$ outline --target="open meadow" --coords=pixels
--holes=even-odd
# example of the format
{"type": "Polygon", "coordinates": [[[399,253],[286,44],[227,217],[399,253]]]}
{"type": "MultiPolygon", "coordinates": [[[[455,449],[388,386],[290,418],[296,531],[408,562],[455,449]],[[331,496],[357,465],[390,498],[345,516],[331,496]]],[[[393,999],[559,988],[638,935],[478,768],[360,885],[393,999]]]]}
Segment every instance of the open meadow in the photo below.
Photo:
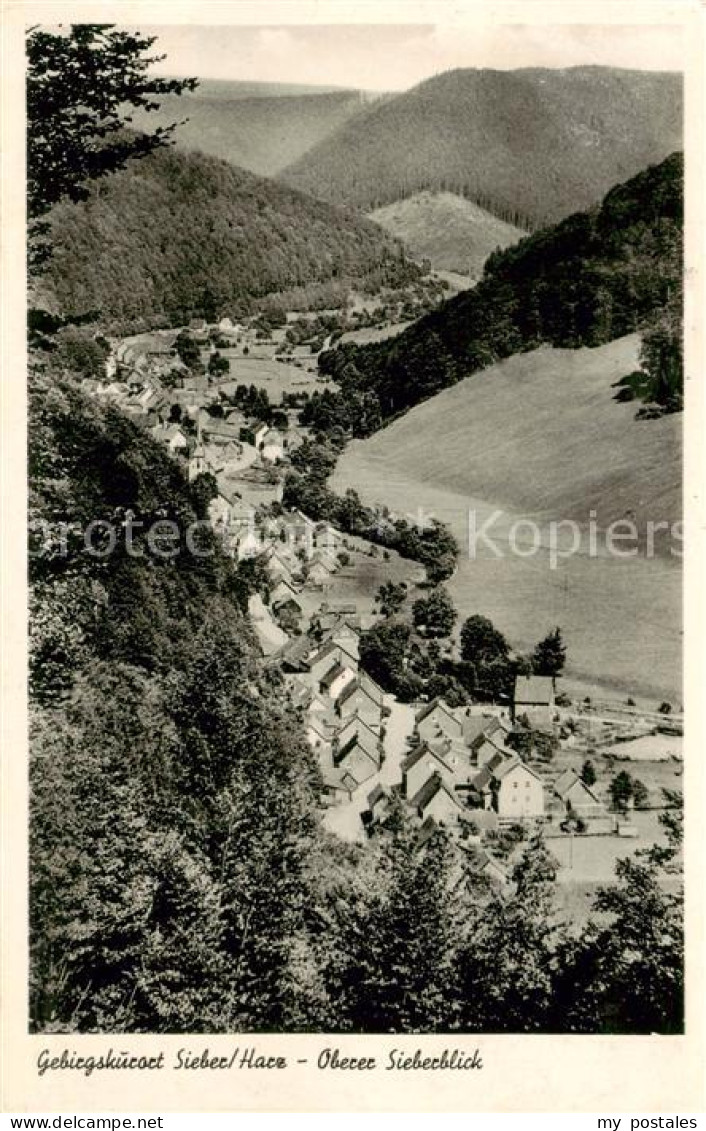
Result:
{"type": "Polygon", "coordinates": [[[330,485],[339,492],[353,486],[366,502],[384,502],[393,510],[425,522],[432,515],[451,525],[461,548],[458,567],[448,586],[462,618],[477,612],[488,615],[519,650],[529,648],[553,626],[560,625],[568,647],[567,674],[577,689],[584,683],[624,696],[634,692],[653,700],[681,698],[681,570],[663,535],[657,533],[655,557],[609,555],[600,537],[595,557],[584,543],[580,552],[550,561],[548,522],[572,519],[585,531],[592,510],[599,530],[629,516],[642,533],[649,521],[677,522],[681,505],[681,418],[673,415],[646,421],[635,420],[636,405],[615,403],[613,384],[637,365],[638,340],[634,335],[598,348],[572,351],[546,348],[518,356],[475,375],[423,403],[369,439],[352,443],[342,456],[330,485]],[[529,517],[539,526],[541,540],[534,547],[532,529],[516,525],[529,517]],[[486,527],[490,539],[472,537],[486,527]]]}
{"type": "Polygon", "coordinates": [[[231,394],[238,385],[253,385],[266,391],[271,402],[279,405],[284,393],[310,393],[317,389],[321,390],[327,384],[317,377],[315,366],[315,358],[299,365],[271,358],[243,357],[239,351],[223,349],[220,354],[230,361],[230,371],[227,379],[219,383],[219,390],[231,394]]]}

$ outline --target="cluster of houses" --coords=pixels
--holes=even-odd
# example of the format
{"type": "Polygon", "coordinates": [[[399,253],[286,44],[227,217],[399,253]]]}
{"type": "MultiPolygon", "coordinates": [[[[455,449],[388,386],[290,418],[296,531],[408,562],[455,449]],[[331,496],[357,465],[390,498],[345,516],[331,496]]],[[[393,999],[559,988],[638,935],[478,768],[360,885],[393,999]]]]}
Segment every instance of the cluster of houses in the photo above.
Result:
{"type": "MultiPolygon", "coordinates": [[[[574,770],[566,770],[553,781],[545,765],[535,767],[524,759],[506,742],[514,724],[502,713],[487,714],[470,707],[452,708],[439,698],[424,706],[416,715],[410,750],[401,764],[401,782],[388,793],[379,786],[368,796],[368,808],[363,818],[369,827],[385,818],[394,791],[423,824],[440,824],[464,836],[480,837],[509,824],[542,825],[580,819],[592,832],[610,831],[612,821],[596,795],[574,770]]],[[[528,694],[524,678],[518,680],[513,716],[526,715],[526,704],[521,699],[528,694]]],[[[535,686],[530,695],[537,697],[542,689],[535,686]]]]}
{"type": "MultiPolygon", "coordinates": [[[[116,342],[107,359],[105,380],[86,379],[86,390],[99,400],[119,408],[147,430],[173,457],[186,459],[190,481],[205,471],[224,478],[235,475],[257,462],[269,466],[283,462],[302,439],[298,428],[276,428],[235,408],[208,411],[208,407],[220,402],[219,390],[206,374],[194,374],[183,365],[173,346],[174,332],[155,332],[116,342]]],[[[198,321],[194,326],[194,337],[208,342],[208,329],[198,321]]],[[[231,327],[230,333],[246,332],[243,327],[231,327]]]]}
{"type": "MultiPolygon", "coordinates": [[[[261,555],[270,581],[266,594],[249,599],[252,624],[266,658],[282,671],[291,701],[303,718],[307,739],[318,759],[323,785],[322,802],[328,806],[353,805],[370,833],[384,821],[393,803],[401,802],[418,821],[422,842],[440,825],[450,831],[465,865],[504,887],[508,874],[488,845],[506,825],[562,826],[574,820],[593,832],[611,832],[611,819],[594,792],[573,769],[552,775],[550,764],[534,764],[521,757],[508,740],[514,724],[521,721],[537,731],[553,735],[557,721],[553,680],[537,676],[517,677],[512,709],[485,707],[452,708],[440,698],[418,709],[404,756],[398,766],[399,750],[386,765],[386,722],[391,710],[381,689],[360,666],[361,621],[355,606],[332,607],[314,597],[327,591],[344,560],[345,537],[327,523],[316,523],[301,512],[258,508],[242,498],[230,481],[253,464],[280,464],[291,451],[292,435],[250,418],[237,407],[215,415],[204,408],[219,395],[205,376],[194,376],[182,366],[167,338],[151,337],[148,349],[128,340],[112,353],[104,382],[94,382],[93,394],[137,418],[173,457],[184,460],[190,481],[207,472],[215,477],[218,492],[209,505],[209,520],[229,553],[239,560],[261,555]],[[184,370],[175,388],[174,371],[184,370]]],[[[254,333],[224,319],[217,328],[247,351],[254,333]]],[[[196,340],[209,340],[209,326],[200,322],[189,327],[196,340]]]]}
{"type": "Polygon", "coordinates": [[[275,612],[286,609],[296,618],[303,616],[304,606],[301,596],[302,590],[325,590],[341,567],[341,554],[345,536],[325,522],[316,523],[298,510],[267,515],[241,498],[237,491],[220,485],[217,494],[209,505],[209,517],[214,530],[221,536],[228,552],[239,560],[263,554],[270,581],[269,603],[275,612]]]}
{"type": "Polygon", "coordinates": [[[291,700],[303,716],[308,741],[317,755],[322,776],[325,801],[335,804],[349,799],[358,788],[378,774],[384,759],[384,721],[388,712],[381,688],[359,666],[360,630],[353,617],[324,606],[312,626],[314,635],[293,638],[275,658],[284,674],[291,700]]]}

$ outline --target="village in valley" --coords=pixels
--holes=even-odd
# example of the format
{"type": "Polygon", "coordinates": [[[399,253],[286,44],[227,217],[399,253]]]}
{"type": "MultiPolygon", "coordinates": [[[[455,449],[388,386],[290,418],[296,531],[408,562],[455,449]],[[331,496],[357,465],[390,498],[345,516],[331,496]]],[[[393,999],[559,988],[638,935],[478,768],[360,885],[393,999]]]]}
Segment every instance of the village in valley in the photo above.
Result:
{"type": "MultiPolygon", "coordinates": [[[[381,688],[360,663],[360,639],[380,618],[386,584],[422,596],[429,585],[422,565],[283,504],[283,485],[294,453],[312,434],[298,417],[309,394],[330,382],[317,371],[317,356],[332,340],[316,321],[307,337],[306,318],[292,312],[284,326],[264,330],[255,316],[237,325],[227,317],[210,326],[202,318],[182,329],[160,330],[110,342],[104,379],[85,379],[86,391],[104,403],[114,404],[145,428],[185,470],[190,483],[207,474],[216,485],[207,514],[227,553],[239,562],[257,558],[265,572],[266,584],[249,598],[250,620],[267,667],[280,672],[293,708],[300,716],[321,772],[320,805],[327,830],[351,842],[363,842],[383,827],[394,806],[401,805],[419,825],[421,844],[439,825],[451,832],[457,859],[497,892],[510,891],[513,861],[530,835],[541,835],[553,855],[566,905],[580,919],[596,886],[611,880],[615,861],[626,852],[624,837],[636,848],[658,838],[664,790],[680,786],[682,721],[670,704],[638,705],[631,699],[568,698],[557,675],[517,674],[512,694],[454,706],[438,696],[405,703],[381,688]]],[[[396,325],[376,331],[395,333],[396,325]]]]}
{"type": "Polygon", "coordinates": [[[454,24],[278,23],[165,24],[153,30],[83,23],[25,28],[17,140],[26,164],[27,362],[13,344],[13,430],[27,461],[11,493],[27,520],[25,567],[10,615],[22,648],[8,691],[26,705],[12,734],[20,808],[29,815],[17,934],[25,980],[16,999],[18,1031],[43,1039],[182,1036],[191,1068],[210,1062],[215,1040],[271,1041],[288,1034],[333,1035],[309,1075],[367,1034],[387,1037],[404,1069],[422,1038],[480,1054],[485,1036],[677,1036],[685,1034],[685,746],[683,584],[683,410],[684,186],[682,26],[675,22],[671,71],[632,66],[634,28],[596,25],[596,62],[587,26],[535,66],[541,35],[500,22],[487,43],[469,16],[467,36],[454,24]]]}

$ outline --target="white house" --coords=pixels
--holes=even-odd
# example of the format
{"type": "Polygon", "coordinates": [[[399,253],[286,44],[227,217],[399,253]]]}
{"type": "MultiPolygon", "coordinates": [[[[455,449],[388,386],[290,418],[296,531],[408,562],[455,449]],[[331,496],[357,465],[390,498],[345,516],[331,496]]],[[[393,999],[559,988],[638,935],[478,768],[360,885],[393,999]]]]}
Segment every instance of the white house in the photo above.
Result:
{"type": "Polygon", "coordinates": [[[518,820],[543,817],[545,811],[543,782],[539,775],[518,758],[506,760],[493,771],[493,806],[501,819],[518,820]]]}
{"type": "Polygon", "coordinates": [[[189,446],[188,439],[185,433],[179,425],[175,424],[166,425],[158,424],[152,430],[152,434],[157,441],[165,445],[172,456],[187,451],[189,446]]]}
{"type": "Polygon", "coordinates": [[[216,497],[211,500],[208,505],[208,515],[212,526],[216,529],[223,529],[229,526],[231,518],[232,508],[232,502],[230,497],[222,491],[219,491],[216,497]]]}
{"type": "Polygon", "coordinates": [[[258,445],[261,457],[268,462],[274,463],[283,458],[285,453],[285,446],[284,441],[280,433],[275,429],[269,429],[264,436],[262,440],[258,445]]]}
{"type": "Polygon", "coordinates": [[[353,669],[336,660],[318,681],[318,690],[321,695],[327,695],[334,703],[346,686],[356,678],[356,673],[353,669]]]}

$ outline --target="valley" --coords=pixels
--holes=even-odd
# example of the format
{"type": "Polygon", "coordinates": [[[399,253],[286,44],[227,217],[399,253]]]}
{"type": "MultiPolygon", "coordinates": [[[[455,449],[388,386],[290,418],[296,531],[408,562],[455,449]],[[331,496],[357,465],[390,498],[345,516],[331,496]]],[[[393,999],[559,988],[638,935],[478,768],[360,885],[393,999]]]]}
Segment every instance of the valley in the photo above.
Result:
{"type": "Polygon", "coordinates": [[[404,89],[397,69],[405,29],[315,25],[308,27],[196,27],[167,33],[177,75],[190,73],[179,50],[211,47],[214,78],[160,79],[154,35],[89,24],[27,32],[29,701],[30,711],[29,1027],[34,1034],[403,1034],[630,1034],[683,1033],[682,847],[684,711],[682,700],[683,169],[680,74],[582,65],[468,67],[472,52],[436,68],[434,55],[404,89]],[[366,69],[384,51],[390,68],[366,69]]]}

